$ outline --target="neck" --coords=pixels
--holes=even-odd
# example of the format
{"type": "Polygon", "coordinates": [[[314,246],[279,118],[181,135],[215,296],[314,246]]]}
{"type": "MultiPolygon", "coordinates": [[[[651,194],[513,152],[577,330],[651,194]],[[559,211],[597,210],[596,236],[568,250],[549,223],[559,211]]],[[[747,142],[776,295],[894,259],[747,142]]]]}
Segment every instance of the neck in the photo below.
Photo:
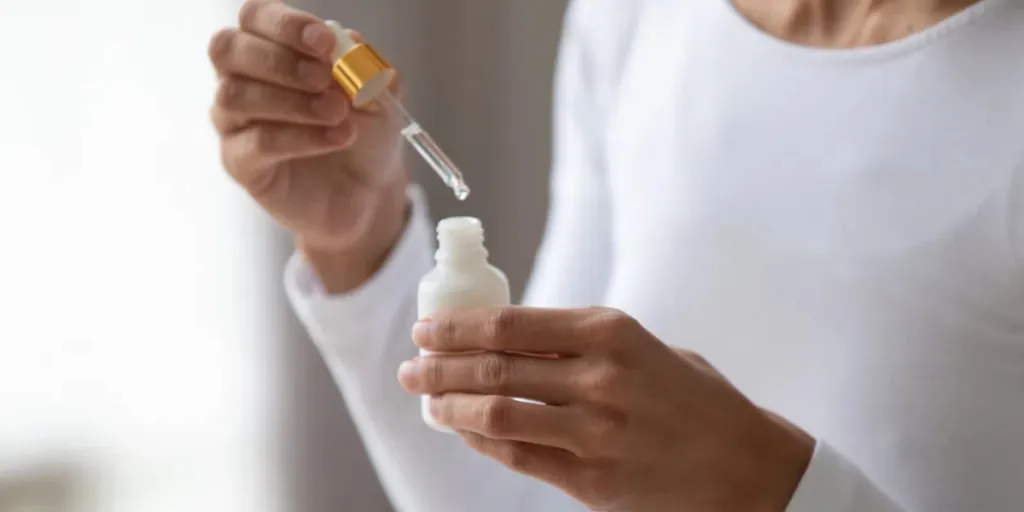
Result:
{"type": "Polygon", "coordinates": [[[833,48],[848,48],[886,43],[905,37],[934,25],[981,0],[732,0],[739,11],[762,29],[779,38],[803,45],[833,48]]]}

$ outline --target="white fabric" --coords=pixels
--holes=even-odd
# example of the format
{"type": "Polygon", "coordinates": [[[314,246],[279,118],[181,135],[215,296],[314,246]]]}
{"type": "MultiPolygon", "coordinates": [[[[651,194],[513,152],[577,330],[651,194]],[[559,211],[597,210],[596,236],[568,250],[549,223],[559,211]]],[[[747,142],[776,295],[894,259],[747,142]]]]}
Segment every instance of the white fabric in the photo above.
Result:
{"type": "MultiPolygon", "coordinates": [[[[558,72],[553,210],[525,303],[563,307],[603,304],[626,310],[667,343],[701,352],[756,402],[789,418],[822,439],[788,512],[942,512],[1024,511],[1024,162],[1024,1],[985,0],[936,27],[896,43],[856,50],[816,50],[784,43],[756,30],[724,0],[659,1],[577,0],[569,10],[558,72]]],[[[413,190],[414,219],[384,270],[363,288],[345,297],[323,297],[299,255],[286,270],[290,297],[335,375],[394,504],[404,512],[581,510],[580,506],[545,485],[514,474],[421,424],[417,398],[404,395],[394,378],[398,364],[416,353],[409,339],[416,282],[430,267],[432,231],[422,196],[413,190]]]]}

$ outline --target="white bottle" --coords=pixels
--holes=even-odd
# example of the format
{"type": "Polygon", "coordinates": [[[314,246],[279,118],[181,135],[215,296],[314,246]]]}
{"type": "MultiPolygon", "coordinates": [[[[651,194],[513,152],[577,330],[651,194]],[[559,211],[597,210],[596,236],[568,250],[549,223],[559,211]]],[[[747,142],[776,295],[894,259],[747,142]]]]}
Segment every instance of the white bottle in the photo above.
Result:
{"type": "MultiPolygon", "coordinates": [[[[488,262],[488,252],[484,245],[484,231],[480,220],[470,217],[453,217],[442,220],[437,226],[438,248],[435,255],[436,266],[420,280],[418,291],[418,317],[423,318],[442,310],[475,308],[508,305],[510,301],[510,291],[506,275],[488,262]]],[[[450,429],[437,425],[429,413],[429,396],[423,396],[421,405],[423,421],[436,430],[451,433],[450,429]]],[[[426,351],[421,351],[421,355],[432,355],[426,351]]],[[[444,357],[439,354],[432,357],[444,357]]]]}

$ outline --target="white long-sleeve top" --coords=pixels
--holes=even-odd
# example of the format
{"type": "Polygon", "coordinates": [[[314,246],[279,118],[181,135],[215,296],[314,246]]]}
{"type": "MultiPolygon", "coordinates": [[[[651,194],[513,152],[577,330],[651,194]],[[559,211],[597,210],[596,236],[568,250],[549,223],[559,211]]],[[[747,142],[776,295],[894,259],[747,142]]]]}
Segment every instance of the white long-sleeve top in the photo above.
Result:
{"type": "MultiPolygon", "coordinates": [[[[788,512],[990,512],[1024,509],[1024,1],[985,0],[939,25],[898,42],[854,50],[818,50],[787,44],[757,30],[722,0],[576,0],[568,12],[557,77],[552,211],[525,303],[567,308],[604,303],[633,315],[665,342],[700,352],[759,405],[776,411],[819,437],[818,448],[788,512]]],[[[431,268],[433,231],[421,193],[413,189],[411,222],[383,269],[361,288],[345,296],[325,296],[300,255],[294,256],[285,274],[290,298],[334,374],[388,494],[401,512],[537,512],[582,510],[582,506],[546,485],[511,472],[465,447],[457,437],[433,432],[420,420],[418,399],[402,391],[394,375],[400,362],[417,354],[410,340],[417,280],[431,268]]]]}

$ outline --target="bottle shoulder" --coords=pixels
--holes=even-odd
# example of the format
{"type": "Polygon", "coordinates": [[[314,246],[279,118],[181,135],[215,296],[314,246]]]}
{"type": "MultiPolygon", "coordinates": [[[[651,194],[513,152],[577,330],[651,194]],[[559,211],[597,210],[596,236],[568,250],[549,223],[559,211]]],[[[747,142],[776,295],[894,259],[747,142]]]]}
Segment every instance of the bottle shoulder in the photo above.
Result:
{"type": "Polygon", "coordinates": [[[449,285],[455,287],[468,287],[495,284],[508,285],[507,277],[503,271],[490,264],[470,267],[457,267],[438,265],[431,270],[421,278],[420,284],[437,285],[449,285]]]}
{"type": "Polygon", "coordinates": [[[510,293],[508,281],[504,273],[492,265],[482,265],[474,268],[447,268],[443,266],[436,267],[425,275],[420,281],[418,289],[418,302],[421,315],[442,309],[457,309],[506,305],[510,303],[510,293]]]}

